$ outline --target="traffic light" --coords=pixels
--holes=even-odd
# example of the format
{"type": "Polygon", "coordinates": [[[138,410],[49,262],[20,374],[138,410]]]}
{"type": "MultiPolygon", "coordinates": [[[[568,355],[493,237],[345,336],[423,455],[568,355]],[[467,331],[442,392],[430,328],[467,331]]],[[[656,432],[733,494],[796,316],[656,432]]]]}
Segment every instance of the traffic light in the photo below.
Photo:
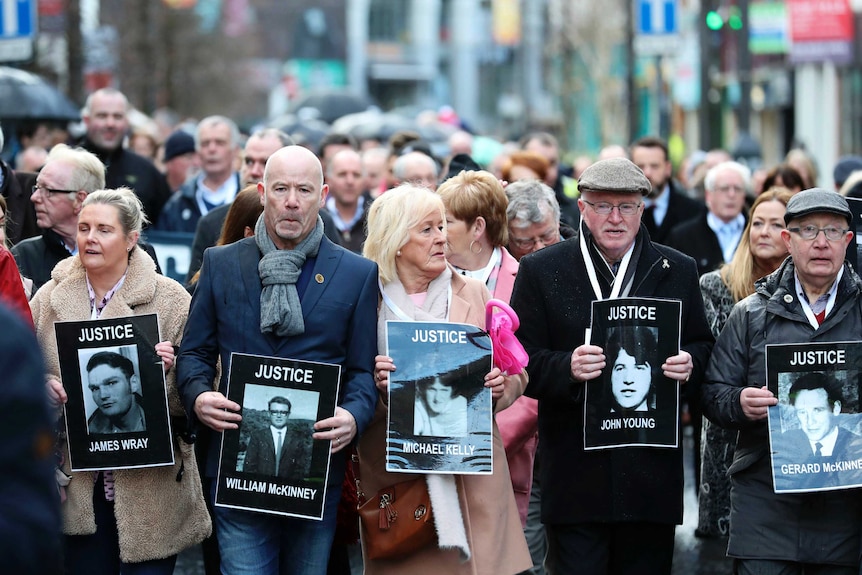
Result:
{"type": "Polygon", "coordinates": [[[741,12],[738,6],[733,5],[729,7],[728,12],[728,24],[731,29],[736,31],[741,30],[743,25],[741,12]]]}
{"type": "Polygon", "coordinates": [[[717,31],[722,29],[724,25],[724,19],[720,13],[716,10],[710,10],[706,15],[706,25],[709,30],[717,31]]]}

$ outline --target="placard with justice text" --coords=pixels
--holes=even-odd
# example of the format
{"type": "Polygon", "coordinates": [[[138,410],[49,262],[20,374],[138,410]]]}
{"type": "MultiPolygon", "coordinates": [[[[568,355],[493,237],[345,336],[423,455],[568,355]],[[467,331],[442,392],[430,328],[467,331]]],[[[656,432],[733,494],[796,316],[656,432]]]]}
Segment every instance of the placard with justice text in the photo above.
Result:
{"type": "Polygon", "coordinates": [[[389,408],[386,467],[388,471],[400,472],[468,474],[491,474],[493,470],[493,422],[491,391],[484,386],[484,377],[492,369],[492,349],[489,335],[476,326],[461,323],[387,321],[387,348],[396,368],[390,375],[388,390],[389,408]]]}
{"type": "Polygon", "coordinates": [[[665,376],[661,368],[666,359],[679,353],[681,312],[681,301],[646,298],[620,298],[592,302],[592,314],[589,342],[603,348],[606,365],[599,377],[586,381],[584,415],[584,449],[589,450],[636,446],[675,447],[679,445],[679,383],[665,376]]]}
{"type": "Polygon", "coordinates": [[[312,438],[314,422],[334,416],[337,402],[341,370],[340,365],[237,353],[231,353],[227,397],[242,407],[242,420],[238,429],[224,431],[222,438],[215,504],[219,506],[318,520],[323,518],[325,489],[330,467],[330,441],[316,441],[312,438]]]}
{"type": "Polygon", "coordinates": [[[64,408],[71,469],[75,471],[118,469],[172,465],[174,457],[163,362],[154,349],[160,338],[157,314],[128,317],[54,323],[61,377],[68,399],[64,408]]]}
{"type": "Polygon", "coordinates": [[[824,491],[862,486],[862,417],[859,407],[862,366],[862,342],[833,342],[777,345],[766,345],[766,372],[768,389],[778,398],[778,405],[768,407],[768,424],[774,492],[824,491]]]}

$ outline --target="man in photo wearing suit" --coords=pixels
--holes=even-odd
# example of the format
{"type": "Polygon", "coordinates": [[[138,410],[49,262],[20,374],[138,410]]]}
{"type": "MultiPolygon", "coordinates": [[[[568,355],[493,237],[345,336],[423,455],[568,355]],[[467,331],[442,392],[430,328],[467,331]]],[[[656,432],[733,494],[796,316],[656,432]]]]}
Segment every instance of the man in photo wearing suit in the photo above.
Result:
{"type": "MultiPolygon", "coordinates": [[[[788,397],[801,427],[784,432],[781,437],[787,451],[787,457],[796,463],[822,463],[828,461],[849,461],[862,458],[862,437],[838,424],[844,402],[842,384],[833,376],[818,371],[801,375],[791,386],[788,397]]],[[[812,474],[807,474],[796,479],[801,479],[804,487],[824,487],[862,483],[862,475],[857,471],[832,472],[825,470],[812,474]]]]}
{"type": "Polygon", "coordinates": [[[190,418],[213,429],[205,475],[216,478],[221,431],[237,428],[242,419],[240,405],[226,398],[231,373],[222,373],[218,392],[213,389],[220,357],[222,370],[229,369],[231,352],[336,364],[343,368],[335,416],[315,422],[313,440],[329,442],[332,453],[322,521],[268,515],[221,507],[215,508],[215,521],[223,572],[234,573],[325,575],[336,524],[336,514],[346,463],[345,449],[369,425],[377,400],[373,376],[376,341],[378,269],[374,263],[335,245],[325,237],[318,213],[328,196],[320,161],[306,148],[291,145],[277,150],[267,161],[263,182],[257,184],[264,209],[252,237],[205,251],[199,283],[192,299],[182,347],[177,362],[179,391],[190,418]]]}
{"type": "Polygon", "coordinates": [[[296,437],[296,430],[289,429],[288,422],[292,408],[290,401],[283,396],[276,396],[269,400],[268,409],[270,424],[267,428],[255,430],[251,434],[246,452],[243,471],[251,473],[258,473],[295,481],[307,478],[310,466],[311,450],[310,438],[296,437]]]}

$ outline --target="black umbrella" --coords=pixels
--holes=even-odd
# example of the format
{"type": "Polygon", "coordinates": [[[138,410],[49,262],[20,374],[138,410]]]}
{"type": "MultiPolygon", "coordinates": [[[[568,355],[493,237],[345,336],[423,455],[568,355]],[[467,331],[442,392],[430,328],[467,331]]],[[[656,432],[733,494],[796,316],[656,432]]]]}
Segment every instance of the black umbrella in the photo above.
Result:
{"type": "Polygon", "coordinates": [[[308,108],[317,110],[317,118],[330,124],[339,118],[346,115],[366,111],[372,104],[368,99],[345,90],[317,90],[301,97],[291,104],[290,111],[295,112],[308,108]]]}
{"type": "Polygon", "coordinates": [[[57,89],[38,76],[22,70],[8,67],[0,67],[0,119],[50,120],[75,121],[80,118],[80,111],[68,98],[57,89]]]}
{"type": "Polygon", "coordinates": [[[269,126],[281,130],[289,135],[300,144],[307,145],[315,149],[319,146],[320,142],[330,131],[330,126],[326,123],[316,119],[304,120],[298,118],[293,114],[286,114],[270,121],[269,126]]]}

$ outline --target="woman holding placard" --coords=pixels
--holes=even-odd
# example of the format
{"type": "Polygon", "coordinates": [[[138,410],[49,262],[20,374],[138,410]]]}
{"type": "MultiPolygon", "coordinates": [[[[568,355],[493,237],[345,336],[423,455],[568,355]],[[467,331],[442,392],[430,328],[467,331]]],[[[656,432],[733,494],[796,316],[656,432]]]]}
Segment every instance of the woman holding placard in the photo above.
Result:
{"type": "MultiPolygon", "coordinates": [[[[794,193],[786,188],[774,187],[758,196],[751,208],[750,217],[732,260],[718,270],[702,275],[700,282],[707,321],[714,336],[718,337],[735,304],[754,292],[754,282],[778,268],[789,253],[781,237],[781,231],[785,228],[784,217],[787,203],[794,193]]],[[[703,418],[701,481],[698,500],[699,514],[697,531],[699,536],[727,537],[729,533],[730,501],[730,482],[727,471],[732,462],[737,438],[737,431],[723,429],[703,418]]]]}
{"type": "Polygon", "coordinates": [[[137,244],[145,219],[141,202],[130,189],[94,191],[83,201],[78,221],[77,254],[60,262],[52,271],[52,279],[39,290],[30,303],[38,336],[46,362],[49,397],[58,408],[69,398],[61,382],[57,345],[54,330],[54,322],[158,314],[162,341],[154,346],[164,365],[170,410],[174,426],[174,465],[107,471],[70,473],[66,440],[61,436],[62,472],[68,479],[62,506],[65,538],[65,565],[67,574],[121,573],[172,574],[178,552],[203,540],[211,529],[192,446],[178,437],[178,424],[186,418],[175,389],[174,345],[179,343],[186,321],[190,296],[178,283],[156,273],[154,262],[137,244]]]}
{"type": "MultiPolygon", "coordinates": [[[[400,186],[377,199],[370,209],[364,255],[377,262],[380,270],[381,300],[378,322],[378,350],[386,350],[385,330],[386,320],[431,321],[451,321],[485,327],[485,303],[489,298],[488,290],[479,281],[454,273],[446,260],[447,225],[443,201],[431,191],[412,186],[400,186]]],[[[369,539],[377,533],[362,530],[366,574],[373,575],[383,573],[478,573],[515,574],[532,566],[516,509],[501,439],[495,424],[493,444],[494,475],[426,475],[436,532],[436,541],[408,554],[386,559],[369,558],[369,539]]],[[[368,497],[386,487],[413,479],[415,475],[390,473],[385,470],[386,429],[387,414],[386,395],[390,372],[397,369],[390,358],[380,354],[376,360],[375,375],[381,397],[374,420],[361,439],[359,449],[361,488],[368,497]]],[[[497,410],[507,407],[522,392],[526,382],[526,374],[504,375],[496,366],[485,377],[485,386],[490,388],[497,410]]]]}

